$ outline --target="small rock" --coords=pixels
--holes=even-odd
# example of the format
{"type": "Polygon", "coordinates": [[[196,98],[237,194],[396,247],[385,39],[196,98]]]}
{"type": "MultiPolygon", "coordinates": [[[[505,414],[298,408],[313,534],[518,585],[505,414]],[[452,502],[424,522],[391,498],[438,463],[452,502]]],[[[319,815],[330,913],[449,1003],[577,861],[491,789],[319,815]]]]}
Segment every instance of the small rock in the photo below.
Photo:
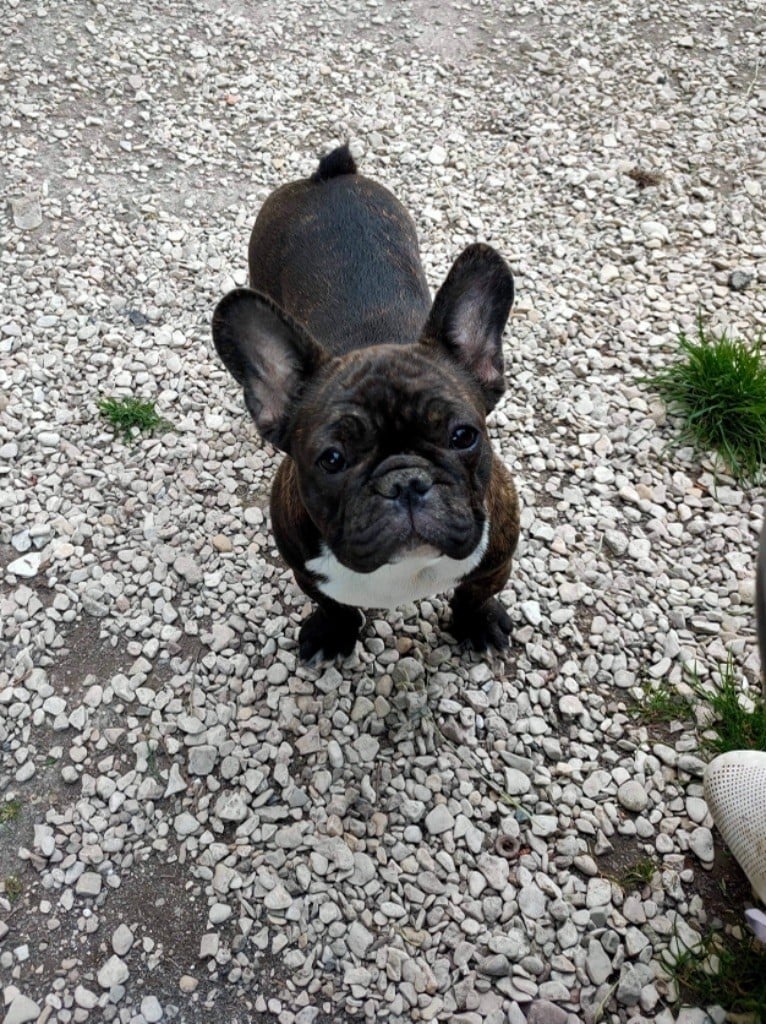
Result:
{"type": "Polygon", "coordinates": [[[662,223],[648,219],[641,224],[641,229],[646,238],[652,240],[658,240],[664,242],[669,242],[669,234],[667,228],[662,223]]]}
{"type": "Polygon", "coordinates": [[[691,775],[702,777],[705,773],[706,763],[696,755],[688,753],[684,753],[678,756],[677,766],[679,770],[686,772],[691,775]]]}
{"type": "Polygon", "coordinates": [[[431,164],[437,166],[445,165],[447,158],[447,152],[445,148],[438,144],[433,146],[428,155],[428,159],[431,164]]]}
{"type": "Polygon", "coordinates": [[[479,858],[478,866],[490,886],[498,892],[502,892],[506,887],[508,883],[509,867],[509,862],[504,858],[493,856],[488,853],[479,858]]]}
{"type": "Polygon", "coordinates": [[[241,822],[247,817],[248,809],[242,794],[237,791],[231,791],[220,796],[216,802],[215,807],[215,814],[224,821],[237,822],[241,822]]]}
{"type": "Polygon", "coordinates": [[[561,601],[566,604],[574,603],[580,600],[586,593],[586,587],[581,581],[573,582],[565,581],[559,585],[558,591],[561,601]]]}
{"type": "Polygon", "coordinates": [[[45,700],[43,704],[43,710],[48,714],[54,717],[60,714],[63,714],[66,708],[66,702],[63,698],[53,695],[45,700]]]}
{"type": "Polygon", "coordinates": [[[278,882],[273,889],[266,893],[264,900],[264,905],[270,910],[284,910],[291,906],[293,901],[291,896],[283,884],[278,882]]]}
{"type": "Polygon", "coordinates": [[[201,827],[198,821],[193,815],[188,812],[181,812],[174,820],[174,827],[177,835],[181,837],[189,836],[199,831],[201,827]]]}
{"type": "Polygon", "coordinates": [[[502,954],[494,954],[480,960],[477,965],[477,971],[482,974],[492,977],[503,977],[511,974],[511,966],[506,956],[502,954]]]}
{"type": "Polygon", "coordinates": [[[36,768],[34,763],[32,760],[28,760],[19,768],[14,777],[16,781],[21,782],[29,781],[36,773],[36,768]]]}
{"type": "Polygon", "coordinates": [[[122,922],[115,930],[112,935],[111,942],[114,953],[121,957],[125,955],[133,945],[134,939],[133,933],[129,927],[122,922]]]}
{"type": "Polygon", "coordinates": [[[596,877],[599,873],[599,868],[592,856],[586,854],[582,854],[574,857],[573,863],[576,868],[588,877],[596,877]]]}
{"type": "Polygon", "coordinates": [[[41,552],[29,552],[9,563],[7,567],[8,571],[18,576],[25,578],[32,578],[37,574],[42,564],[43,557],[41,552]]]}
{"type": "Polygon", "coordinates": [[[526,1018],[527,1024],[567,1024],[569,1017],[567,1011],[551,1002],[543,999],[539,999],[532,1002],[529,1007],[526,1018]]]}
{"type": "Polygon", "coordinates": [[[194,775],[207,776],[213,771],[217,757],[217,751],[215,747],[211,745],[202,745],[190,748],[188,762],[188,769],[190,774],[194,775]]]}
{"type": "Polygon", "coordinates": [[[609,773],[601,769],[597,769],[585,778],[582,789],[585,795],[592,799],[600,796],[609,791],[609,786],[612,781],[609,773]]]}
{"type": "Polygon", "coordinates": [[[101,987],[108,990],[117,985],[121,985],[129,977],[129,971],[127,966],[119,956],[113,954],[98,971],[97,978],[98,982],[101,987]]]}
{"type": "Polygon", "coordinates": [[[102,879],[101,875],[95,872],[84,871],[77,880],[75,886],[75,890],[78,895],[96,896],[100,893],[102,886],[102,879]]]}
{"type": "Polygon", "coordinates": [[[518,897],[519,908],[524,916],[533,919],[539,919],[546,913],[547,900],[545,894],[535,885],[530,884],[521,888],[518,897]]]}
{"type": "Polygon", "coordinates": [[[552,836],[558,829],[559,825],[558,816],[550,814],[535,814],[531,820],[531,825],[532,833],[537,836],[543,837],[552,836]]]}
{"type": "Polygon", "coordinates": [[[625,945],[625,949],[629,957],[637,957],[641,952],[649,943],[649,941],[640,929],[636,927],[631,927],[627,929],[624,941],[625,945]]]}
{"type": "Polygon", "coordinates": [[[528,793],[531,788],[531,780],[525,773],[517,768],[511,767],[505,767],[505,788],[510,796],[519,796],[528,793]]]}
{"type": "Polygon", "coordinates": [[[611,903],[612,891],[611,883],[608,879],[600,878],[589,879],[586,895],[586,907],[590,909],[601,906],[605,906],[611,903]]]}
{"type": "Polygon", "coordinates": [[[639,813],[645,809],[648,803],[648,795],[642,785],[634,780],[628,780],[618,787],[617,794],[617,798],[619,802],[625,809],[635,813],[639,813]]]}
{"type": "Polygon", "coordinates": [[[753,279],[753,274],[739,270],[735,270],[730,273],[728,280],[728,285],[731,290],[739,292],[744,291],[751,283],[753,279]]]}
{"type": "Polygon", "coordinates": [[[141,1002],[141,1013],[148,1024],[155,1024],[161,1020],[163,1016],[163,1010],[157,998],[153,994],[143,998],[141,1002]]]}
{"type": "Polygon", "coordinates": [[[354,921],[349,928],[346,941],[350,951],[359,959],[363,959],[373,942],[373,936],[362,923],[358,921],[354,921]]]}
{"type": "MultiPolygon", "coordinates": [[[[675,1024],[708,1024],[716,1018],[712,1018],[704,1009],[691,1007],[681,1007],[675,1021],[675,1024]]],[[[724,1019],[729,1020],[735,1019],[727,1015],[724,1019]]]]}
{"type": "Polygon", "coordinates": [[[622,556],[627,551],[629,544],[628,538],[621,532],[614,530],[606,530],[604,534],[604,540],[606,544],[615,555],[622,556]]]}
{"type": "Polygon", "coordinates": [[[519,604],[520,610],[526,619],[528,623],[535,627],[541,624],[542,620],[542,614],[539,602],[535,601],[524,601],[519,604]]]}
{"type": "Polygon", "coordinates": [[[103,618],[107,616],[109,612],[109,603],[105,598],[99,587],[91,590],[85,590],[81,595],[81,600],[82,606],[85,612],[92,617],[97,618],[103,618]]]}
{"type": "MultiPolygon", "coordinates": [[[[19,533],[11,537],[11,544],[17,552],[22,553],[29,551],[32,546],[32,542],[29,530],[24,530],[19,533]]],[[[0,458],[2,458],[2,449],[0,449],[0,458]]]]}
{"type": "Polygon", "coordinates": [[[627,920],[637,925],[646,923],[646,914],[642,902],[634,896],[627,896],[624,901],[622,911],[627,920]]]}
{"type": "Polygon", "coordinates": [[[36,1021],[39,1016],[41,1011],[36,1003],[25,995],[19,993],[13,999],[3,1020],[3,1024],[25,1024],[30,1021],[36,1021]]]}
{"type": "Polygon", "coordinates": [[[173,563],[173,567],[176,573],[185,579],[190,585],[198,585],[202,580],[203,576],[202,571],[198,564],[188,554],[180,554],[173,563]]]}
{"type": "Polygon", "coordinates": [[[178,765],[174,762],[170,768],[168,780],[164,795],[165,798],[186,790],[187,786],[186,782],[181,775],[178,765]]]}
{"type": "Polygon", "coordinates": [[[99,998],[97,994],[81,985],[76,985],[74,993],[74,999],[77,1006],[83,1009],[90,1010],[96,1006],[99,998]]]}
{"type": "Polygon", "coordinates": [[[42,225],[43,221],[41,206],[39,200],[36,196],[24,196],[11,200],[11,205],[14,223],[18,229],[27,231],[36,229],[42,225]]]}
{"type": "Polygon", "coordinates": [[[425,826],[430,835],[440,835],[450,830],[454,827],[454,819],[445,804],[437,804],[429,813],[425,819],[425,826]]]}
{"type": "Polygon", "coordinates": [[[222,923],[230,918],[232,914],[232,908],[228,904],[218,903],[213,903],[209,911],[209,919],[212,924],[217,925],[222,923]]]}
{"type": "Polygon", "coordinates": [[[211,639],[210,643],[211,649],[215,652],[219,652],[231,646],[236,636],[236,634],[232,628],[225,624],[215,622],[211,628],[211,639]]]}
{"type": "Polygon", "coordinates": [[[575,716],[583,713],[585,709],[579,697],[572,694],[566,694],[561,697],[559,701],[559,709],[562,714],[568,716],[575,716]]]}
{"type": "Polygon", "coordinates": [[[710,863],[714,861],[715,855],[714,842],[712,832],[709,828],[703,827],[699,827],[693,830],[689,838],[689,845],[691,849],[700,860],[706,863],[710,863]]]}
{"type": "Polygon", "coordinates": [[[623,964],[617,989],[616,997],[618,1002],[626,1006],[632,1006],[637,1004],[643,987],[652,980],[652,968],[639,963],[640,964],[623,964]]]}
{"type": "Polygon", "coordinates": [[[53,830],[49,826],[38,824],[34,825],[34,846],[46,858],[51,856],[54,852],[56,848],[55,838],[53,834],[53,830]]]}
{"type": "Polygon", "coordinates": [[[707,815],[708,811],[707,805],[704,799],[697,797],[688,797],[686,801],[686,808],[688,816],[695,824],[699,824],[704,821],[707,815]]]}
{"type": "Polygon", "coordinates": [[[585,965],[586,970],[591,980],[595,985],[599,985],[606,981],[612,972],[612,962],[610,957],[606,953],[599,940],[591,939],[588,944],[585,965]]]}
{"type": "MultiPolygon", "coordinates": [[[[320,751],[324,745],[317,726],[312,726],[295,741],[295,746],[299,753],[303,756],[320,751]]],[[[279,667],[284,668],[284,666],[279,667]]]]}
{"type": "Polygon", "coordinates": [[[189,735],[200,735],[205,729],[205,724],[198,716],[189,714],[183,713],[178,715],[176,722],[180,730],[189,735]]]}

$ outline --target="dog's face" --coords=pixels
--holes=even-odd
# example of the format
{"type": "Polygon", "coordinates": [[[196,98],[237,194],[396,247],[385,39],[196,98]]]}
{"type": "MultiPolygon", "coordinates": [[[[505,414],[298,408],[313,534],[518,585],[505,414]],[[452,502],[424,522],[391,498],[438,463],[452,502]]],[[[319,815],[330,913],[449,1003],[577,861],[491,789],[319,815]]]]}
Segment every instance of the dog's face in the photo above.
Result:
{"type": "Polygon", "coordinates": [[[485,521],[484,501],[493,459],[484,420],[504,389],[501,337],[513,297],[512,277],[501,257],[487,246],[472,246],[457,260],[435,300],[419,341],[411,345],[392,342],[332,357],[268,298],[246,289],[234,290],[219,303],[212,322],[216,348],[232,374],[243,385],[246,403],[262,435],[295,461],[300,497],[325,544],[341,564],[356,572],[367,573],[425,549],[461,562],[482,544],[485,521]]]}
{"type": "Polygon", "coordinates": [[[330,363],[306,391],[296,407],[288,444],[296,466],[301,499],[327,545],[343,565],[358,572],[369,572],[418,548],[428,547],[457,560],[468,557],[480,541],[485,518],[483,504],[493,459],[485,427],[485,411],[478,388],[446,360],[436,359],[426,346],[386,345],[360,351],[330,363]]]}

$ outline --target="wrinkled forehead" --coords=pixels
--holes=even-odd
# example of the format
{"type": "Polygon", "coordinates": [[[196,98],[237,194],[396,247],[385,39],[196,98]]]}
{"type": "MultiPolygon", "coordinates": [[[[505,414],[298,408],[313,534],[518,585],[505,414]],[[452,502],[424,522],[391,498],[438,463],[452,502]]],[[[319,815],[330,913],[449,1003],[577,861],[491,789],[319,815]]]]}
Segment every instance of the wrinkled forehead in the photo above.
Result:
{"type": "Polygon", "coordinates": [[[314,398],[326,408],[333,406],[355,407],[382,421],[381,426],[392,426],[394,421],[430,420],[446,417],[467,407],[481,409],[475,388],[463,373],[446,358],[434,357],[417,346],[384,345],[351,353],[332,366],[314,398]]]}

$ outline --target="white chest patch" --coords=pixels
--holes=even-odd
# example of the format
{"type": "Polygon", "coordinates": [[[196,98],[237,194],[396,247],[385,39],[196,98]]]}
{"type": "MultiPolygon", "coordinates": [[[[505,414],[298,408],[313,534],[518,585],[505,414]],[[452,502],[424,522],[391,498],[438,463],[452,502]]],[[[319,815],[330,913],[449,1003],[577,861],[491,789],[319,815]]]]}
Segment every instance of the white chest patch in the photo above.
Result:
{"type": "Polygon", "coordinates": [[[458,560],[445,556],[429,545],[414,549],[395,562],[389,563],[369,573],[356,572],[342,565],[326,545],[318,557],[306,562],[306,568],[319,577],[316,585],[322,593],[340,603],[363,608],[392,608],[451,589],[480,563],[486,551],[489,537],[489,522],[485,521],[484,529],[480,540],[473,552],[464,559],[458,560]]]}

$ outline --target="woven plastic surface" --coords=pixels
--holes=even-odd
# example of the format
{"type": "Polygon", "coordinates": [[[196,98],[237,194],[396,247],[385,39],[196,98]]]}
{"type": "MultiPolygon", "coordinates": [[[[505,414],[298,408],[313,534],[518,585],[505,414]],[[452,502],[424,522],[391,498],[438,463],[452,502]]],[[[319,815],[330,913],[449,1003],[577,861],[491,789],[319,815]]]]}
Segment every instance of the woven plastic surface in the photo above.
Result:
{"type": "Polygon", "coordinates": [[[766,903],[766,752],[746,751],[734,751],[716,757],[707,767],[704,780],[705,797],[712,816],[723,838],[744,871],[760,900],[766,903]]]}

